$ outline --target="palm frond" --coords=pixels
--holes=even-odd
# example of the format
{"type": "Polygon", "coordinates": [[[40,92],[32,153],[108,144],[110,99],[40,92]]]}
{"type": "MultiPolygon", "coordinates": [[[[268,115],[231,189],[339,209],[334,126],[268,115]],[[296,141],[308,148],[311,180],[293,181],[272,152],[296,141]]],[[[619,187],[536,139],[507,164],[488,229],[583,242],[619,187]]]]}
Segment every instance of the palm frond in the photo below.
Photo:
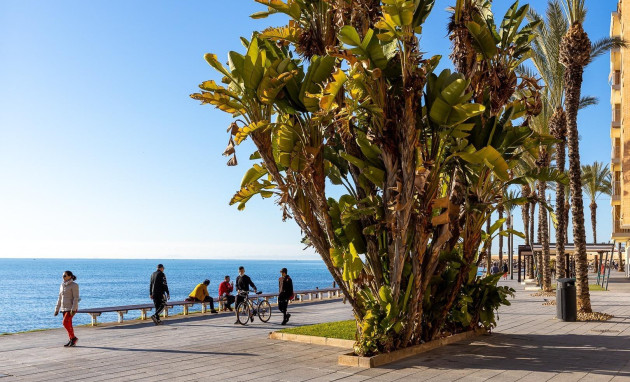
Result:
{"type": "Polygon", "coordinates": [[[578,107],[579,109],[583,109],[589,106],[593,106],[598,104],[600,100],[596,97],[592,96],[584,96],[580,99],[578,107]]]}
{"type": "Polygon", "coordinates": [[[600,39],[596,41],[591,44],[591,62],[596,58],[609,51],[614,48],[624,48],[628,47],[628,43],[620,37],[606,37],[600,39]]]}

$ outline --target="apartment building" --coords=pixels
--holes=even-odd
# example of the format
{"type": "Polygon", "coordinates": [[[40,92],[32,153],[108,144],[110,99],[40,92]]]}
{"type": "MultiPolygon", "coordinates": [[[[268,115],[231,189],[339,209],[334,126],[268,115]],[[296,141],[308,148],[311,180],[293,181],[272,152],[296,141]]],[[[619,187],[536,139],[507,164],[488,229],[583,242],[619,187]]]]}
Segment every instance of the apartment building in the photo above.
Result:
{"type": "MultiPolygon", "coordinates": [[[[611,170],[613,182],[613,194],[611,199],[613,224],[612,238],[615,242],[624,244],[626,249],[626,264],[628,264],[629,254],[628,245],[630,241],[630,51],[618,48],[611,50],[611,71],[610,75],[612,116],[611,131],[612,150],[611,155],[611,170]]],[[[611,16],[610,37],[622,37],[625,41],[630,41],[630,0],[619,0],[616,11],[611,16]]],[[[630,269],[626,266],[626,276],[630,277],[630,269]]]]}

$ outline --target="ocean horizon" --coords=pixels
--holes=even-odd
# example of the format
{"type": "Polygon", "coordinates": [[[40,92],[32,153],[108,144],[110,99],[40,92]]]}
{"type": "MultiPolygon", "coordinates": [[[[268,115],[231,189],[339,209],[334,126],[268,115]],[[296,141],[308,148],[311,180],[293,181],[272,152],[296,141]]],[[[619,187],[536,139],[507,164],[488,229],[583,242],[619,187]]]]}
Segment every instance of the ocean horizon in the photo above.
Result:
{"type": "MultiPolygon", "coordinates": [[[[184,300],[197,284],[207,278],[212,280],[208,291],[216,297],[219,283],[228,275],[235,280],[240,265],[245,266],[246,272],[262,292],[275,292],[278,288],[279,269],[287,267],[297,290],[330,287],[333,281],[322,260],[253,260],[203,259],[116,259],[44,258],[0,258],[0,276],[3,281],[0,285],[0,334],[61,327],[61,317],[53,315],[63,272],[69,270],[75,274],[80,288],[79,309],[149,303],[149,278],[158,263],[164,264],[172,300],[184,300]]],[[[90,324],[90,317],[86,314],[77,314],[73,320],[75,325],[90,324]]],[[[117,321],[117,313],[103,313],[99,318],[99,322],[117,321]]],[[[139,318],[139,312],[130,311],[125,319],[139,318]]],[[[173,314],[181,313],[181,306],[172,310],[173,314]]]]}

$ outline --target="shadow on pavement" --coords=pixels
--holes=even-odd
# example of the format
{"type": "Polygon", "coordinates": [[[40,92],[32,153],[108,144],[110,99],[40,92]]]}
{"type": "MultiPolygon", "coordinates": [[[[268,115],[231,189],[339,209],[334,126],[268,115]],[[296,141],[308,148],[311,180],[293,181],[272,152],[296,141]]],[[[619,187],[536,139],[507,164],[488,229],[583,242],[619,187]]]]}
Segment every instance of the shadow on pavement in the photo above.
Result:
{"type": "Polygon", "coordinates": [[[164,349],[153,349],[131,348],[110,347],[88,346],[80,346],[80,348],[97,349],[113,351],[136,352],[155,352],[162,353],[185,354],[212,355],[239,356],[259,356],[255,354],[243,353],[219,352],[198,351],[188,350],[164,349]]]}
{"type": "Polygon", "coordinates": [[[512,370],[560,373],[583,372],[614,376],[630,377],[630,371],[620,371],[630,359],[630,336],[598,336],[595,331],[593,335],[578,335],[574,334],[558,335],[517,335],[496,333],[490,336],[476,340],[454,344],[391,364],[383,367],[391,369],[422,367],[442,369],[466,368],[500,370],[512,370]]]}

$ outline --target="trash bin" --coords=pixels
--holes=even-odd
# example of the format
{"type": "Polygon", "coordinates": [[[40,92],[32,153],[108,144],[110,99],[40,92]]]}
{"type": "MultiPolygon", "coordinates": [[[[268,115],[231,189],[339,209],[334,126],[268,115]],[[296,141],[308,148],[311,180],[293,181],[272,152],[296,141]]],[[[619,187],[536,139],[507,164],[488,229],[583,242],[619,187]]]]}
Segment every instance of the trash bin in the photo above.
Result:
{"type": "Polygon", "coordinates": [[[577,318],[577,305],[575,281],[575,278],[562,278],[557,280],[556,300],[557,312],[557,318],[569,322],[575,322],[577,318]]]}

